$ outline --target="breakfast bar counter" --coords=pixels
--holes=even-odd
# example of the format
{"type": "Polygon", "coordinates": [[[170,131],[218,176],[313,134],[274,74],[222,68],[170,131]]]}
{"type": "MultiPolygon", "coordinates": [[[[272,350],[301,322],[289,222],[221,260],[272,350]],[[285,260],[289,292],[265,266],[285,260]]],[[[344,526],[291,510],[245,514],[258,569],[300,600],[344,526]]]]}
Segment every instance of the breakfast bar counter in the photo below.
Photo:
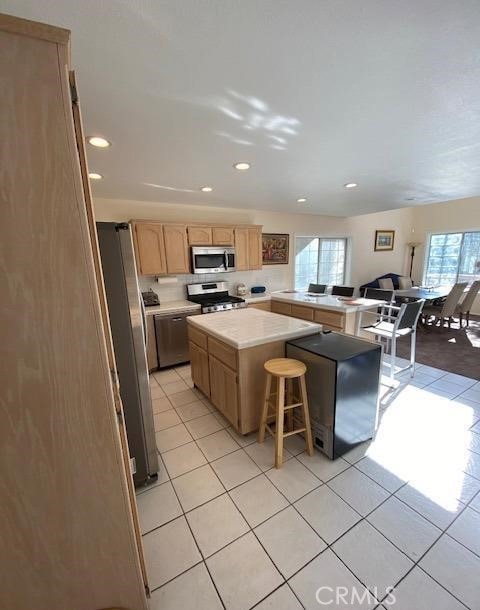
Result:
{"type": "Polygon", "coordinates": [[[321,325],[252,308],[244,308],[235,310],[188,317],[189,346],[193,383],[217,408],[239,433],[246,434],[258,429],[260,415],[264,393],[265,377],[264,364],[268,359],[285,357],[285,341],[319,333],[322,329],[321,325]]]}
{"type": "Polygon", "coordinates": [[[359,335],[359,311],[375,310],[380,305],[384,304],[384,301],[354,297],[350,298],[334,296],[329,294],[317,294],[300,291],[281,291],[272,293],[271,311],[276,313],[322,324],[324,328],[359,335]]]}

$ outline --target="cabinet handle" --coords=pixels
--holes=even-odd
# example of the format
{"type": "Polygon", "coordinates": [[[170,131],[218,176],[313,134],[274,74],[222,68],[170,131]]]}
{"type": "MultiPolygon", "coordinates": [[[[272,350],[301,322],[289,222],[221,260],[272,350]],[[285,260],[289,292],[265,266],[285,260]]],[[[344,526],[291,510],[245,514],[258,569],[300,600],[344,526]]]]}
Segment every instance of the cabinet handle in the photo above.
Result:
{"type": "Polygon", "coordinates": [[[183,320],[183,318],[181,317],[175,317],[177,318],[172,318],[172,321],[175,322],[183,320]]]}

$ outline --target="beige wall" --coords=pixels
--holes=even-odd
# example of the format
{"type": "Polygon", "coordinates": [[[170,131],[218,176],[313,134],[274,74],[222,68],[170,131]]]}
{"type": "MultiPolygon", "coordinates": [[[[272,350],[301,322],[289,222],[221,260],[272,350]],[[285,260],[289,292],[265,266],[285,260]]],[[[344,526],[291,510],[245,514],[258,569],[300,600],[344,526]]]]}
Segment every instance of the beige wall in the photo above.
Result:
{"type": "MultiPolygon", "coordinates": [[[[112,221],[125,221],[133,218],[172,221],[247,223],[263,225],[264,232],[290,233],[291,243],[289,264],[264,267],[262,271],[228,275],[232,284],[241,281],[249,286],[264,283],[271,290],[293,286],[293,252],[295,235],[317,235],[349,237],[352,249],[351,256],[350,283],[357,287],[387,272],[408,273],[410,259],[407,242],[416,241],[422,242],[416,253],[413,277],[418,283],[422,281],[425,247],[430,232],[480,229],[480,197],[468,199],[344,218],[318,215],[278,213],[258,210],[221,208],[201,205],[182,205],[95,198],[95,208],[97,220],[112,221]],[[395,246],[392,252],[374,252],[374,237],[376,229],[395,229],[395,246]]],[[[173,298],[176,289],[165,288],[173,298]]],[[[475,311],[480,313],[480,303],[478,299],[475,311]]],[[[179,278],[179,283],[186,278],[179,278]]],[[[142,287],[147,287],[144,281],[142,287]]]]}

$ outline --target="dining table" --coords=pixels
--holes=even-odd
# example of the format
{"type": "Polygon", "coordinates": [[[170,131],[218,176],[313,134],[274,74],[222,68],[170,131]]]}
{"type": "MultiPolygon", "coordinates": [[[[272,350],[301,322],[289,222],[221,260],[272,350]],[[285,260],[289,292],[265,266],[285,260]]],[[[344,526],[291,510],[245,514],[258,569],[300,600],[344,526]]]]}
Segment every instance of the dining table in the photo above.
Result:
{"type": "Polygon", "coordinates": [[[451,292],[451,286],[437,286],[432,288],[422,287],[413,287],[408,289],[396,290],[394,292],[395,297],[399,297],[409,299],[414,299],[416,300],[425,299],[425,301],[432,301],[444,298],[451,292]]]}

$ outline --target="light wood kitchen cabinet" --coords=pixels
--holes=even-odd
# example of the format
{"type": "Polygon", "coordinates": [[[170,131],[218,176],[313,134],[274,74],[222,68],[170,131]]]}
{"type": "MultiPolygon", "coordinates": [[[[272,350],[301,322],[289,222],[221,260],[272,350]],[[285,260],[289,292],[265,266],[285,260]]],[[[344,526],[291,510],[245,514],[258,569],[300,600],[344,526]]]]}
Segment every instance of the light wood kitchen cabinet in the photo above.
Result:
{"type": "Polygon", "coordinates": [[[138,222],[140,223],[134,223],[134,239],[137,257],[137,267],[140,275],[150,275],[165,274],[167,270],[163,225],[159,223],[138,222]]]}
{"type": "Polygon", "coordinates": [[[209,369],[208,354],[206,350],[197,345],[192,341],[189,342],[190,354],[190,362],[193,382],[206,396],[210,396],[210,376],[209,369]]]}
{"type": "Polygon", "coordinates": [[[154,319],[154,315],[146,315],[147,347],[147,363],[149,372],[158,369],[158,357],[156,341],[156,337],[154,319]]]}
{"type": "Polygon", "coordinates": [[[260,227],[248,227],[248,269],[252,270],[261,269],[262,267],[262,236],[260,227]]]}
{"type": "Polygon", "coordinates": [[[202,226],[188,225],[188,243],[190,246],[195,245],[210,245],[215,242],[212,242],[212,227],[206,226],[202,226]]]}
{"type": "Polygon", "coordinates": [[[165,224],[163,227],[165,248],[166,270],[168,274],[184,274],[189,273],[190,269],[189,262],[188,250],[187,229],[186,225],[178,224],[165,224]]]}
{"type": "Polygon", "coordinates": [[[254,308],[266,311],[271,311],[271,302],[272,301],[268,300],[266,301],[262,301],[257,303],[253,302],[254,303],[248,303],[248,307],[254,308]]]}
{"type": "Polygon", "coordinates": [[[217,227],[213,226],[212,229],[212,241],[213,245],[226,245],[230,246],[234,245],[234,231],[233,227],[217,227]]]}
{"type": "Polygon", "coordinates": [[[290,303],[286,303],[278,301],[272,300],[271,307],[271,311],[274,313],[291,316],[292,314],[292,306],[290,303]]]}
{"type": "Polygon", "coordinates": [[[271,311],[277,313],[302,319],[315,322],[323,325],[327,329],[355,334],[355,324],[356,312],[350,312],[347,313],[300,305],[280,301],[272,300],[271,305],[271,311]]]}
{"type": "Polygon", "coordinates": [[[210,382],[210,397],[212,402],[224,416],[228,420],[237,428],[238,424],[237,372],[226,365],[213,355],[209,355],[210,382]]]}
{"type": "Polygon", "coordinates": [[[235,263],[237,271],[249,270],[248,242],[248,229],[245,227],[238,227],[234,229],[234,237],[235,251],[236,261],[235,263]]]}
{"type": "Polygon", "coordinates": [[[52,610],[123,607],[138,610],[148,609],[142,555],[142,540],[139,531],[122,407],[108,316],[86,161],[78,95],[70,65],[70,34],[68,30],[0,14],[0,56],[3,97],[2,112],[9,119],[2,122],[2,219],[0,233],[2,267],[15,276],[16,282],[4,282],[0,295],[1,325],[0,443],[2,456],[2,500],[0,504],[0,570],[2,577],[1,606],[12,610],[32,608],[52,610]],[[38,303],[42,304],[45,315],[39,315],[38,303]]]}

